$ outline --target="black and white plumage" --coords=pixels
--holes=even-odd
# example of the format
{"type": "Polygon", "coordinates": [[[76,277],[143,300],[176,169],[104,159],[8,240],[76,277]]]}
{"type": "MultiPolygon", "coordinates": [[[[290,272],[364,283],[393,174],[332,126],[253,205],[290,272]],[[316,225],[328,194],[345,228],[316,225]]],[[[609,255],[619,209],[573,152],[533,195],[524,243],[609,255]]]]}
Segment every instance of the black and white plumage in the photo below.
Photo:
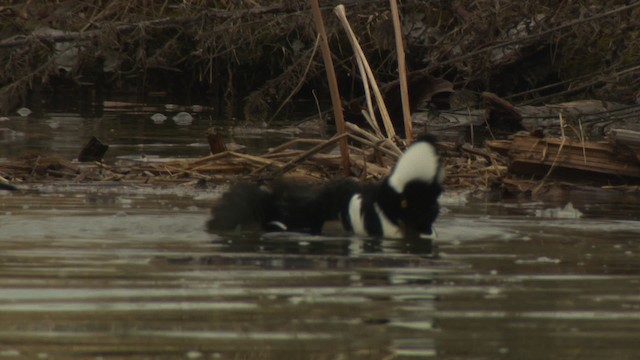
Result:
{"type": "Polygon", "coordinates": [[[435,137],[423,136],[415,140],[401,157],[390,175],[380,183],[370,184],[361,184],[351,179],[336,180],[322,185],[302,184],[289,181],[278,181],[270,186],[261,186],[250,184],[236,184],[212,208],[213,218],[207,223],[210,232],[258,226],[267,231],[292,231],[319,234],[325,222],[340,219],[345,229],[357,235],[401,239],[434,238],[432,226],[439,213],[438,198],[442,191],[443,172],[435,147],[435,137]]]}

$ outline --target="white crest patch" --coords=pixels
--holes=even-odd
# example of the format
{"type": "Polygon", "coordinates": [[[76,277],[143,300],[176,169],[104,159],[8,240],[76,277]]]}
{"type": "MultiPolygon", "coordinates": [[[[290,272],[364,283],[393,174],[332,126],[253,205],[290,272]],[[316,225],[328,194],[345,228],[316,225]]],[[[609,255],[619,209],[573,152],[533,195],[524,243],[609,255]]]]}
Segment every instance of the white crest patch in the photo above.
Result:
{"type": "Polygon", "coordinates": [[[441,182],[443,175],[439,163],[438,156],[434,147],[431,143],[421,141],[411,145],[399,160],[389,178],[389,184],[397,193],[402,193],[407,183],[416,180],[420,180],[428,183],[441,182]]]}

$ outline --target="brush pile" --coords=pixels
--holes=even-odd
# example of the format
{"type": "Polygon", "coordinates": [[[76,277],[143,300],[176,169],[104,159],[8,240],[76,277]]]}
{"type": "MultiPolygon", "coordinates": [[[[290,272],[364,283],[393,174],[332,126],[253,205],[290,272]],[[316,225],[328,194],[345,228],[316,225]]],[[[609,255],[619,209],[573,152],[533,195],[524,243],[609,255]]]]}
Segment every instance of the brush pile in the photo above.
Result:
{"type": "MultiPolygon", "coordinates": [[[[105,92],[134,92],[147,101],[169,97],[186,104],[199,103],[226,109],[227,113],[251,120],[268,120],[293,95],[310,98],[312,89],[326,87],[308,0],[259,1],[251,0],[227,1],[117,1],[102,2],[42,0],[12,0],[0,2],[0,115],[9,113],[40,92],[87,87],[91,89],[92,101],[100,101],[105,92]]],[[[637,101],[640,81],[640,3],[621,1],[556,1],[536,0],[491,2],[470,0],[452,1],[410,1],[402,1],[400,9],[407,51],[407,68],[447,79],[457,87],[477,92],[490,91],[519,104],[565,101],[586,96],[626,103],[637,101]]],[[[348,41],[332,11],[339,2],[343,4],[378,80],[383,83],[397,79],[394,40],[387,1],[345,1],[324,3],[323,11],[329,40],[336,59],[344,59],[335,65],[343,94],[361,96],[358,85],[352,88],[355,64],[348,41]]]]}
{"type": "MultiPolygon", "coordinates": [[[[375,181],[386,177],[402,152],[394,143],[387,139],[378,138],[373,134],[348,123],[348,131],[344,136],[337,135],[327,140],[299,138],[282,144],[262,154],[254,155],[233,151],[226,151],[199,158],[142,160],[121,160],[111,163],[101,161],[85,162],[70,161],[57,156],[30,154],[14,159],[0,162],[0,178],[21,187],[44,183],[62,184],[81,183],[99,186],[166,186],[183,185],[188,187],[215,185],[243,180],[255,182],[266,181],[282,176],[293,177],[302,181],[319,181],[335,178],[343,173],[341,156],[337,148],[337,142],[346,136],[349,140],[351,173],[362,180],[375,181]]],[[[494,188],[507,173],[507,159],[496,153],[464,145],[461,149],[452,143],[439,143],[446,174],[445,183],[448,190],[465,191],[485,191],[494,188]]]]}

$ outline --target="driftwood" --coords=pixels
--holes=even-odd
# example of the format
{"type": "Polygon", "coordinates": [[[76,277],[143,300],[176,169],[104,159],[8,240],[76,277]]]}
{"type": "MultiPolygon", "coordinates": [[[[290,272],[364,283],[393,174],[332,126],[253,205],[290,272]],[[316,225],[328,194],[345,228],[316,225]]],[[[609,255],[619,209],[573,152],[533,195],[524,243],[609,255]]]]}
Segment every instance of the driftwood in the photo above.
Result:
{"type": "Polygon", "coordinates": [[[507,149],[510,160],[509,171],[518,174],[529,174],[546,175],[555,170],[564,170],[569,172],[582,171],[590,173],[608,175],[618,177],[631,177],[640,178],[640,165],[635,158],[621,157],[618,151],[611,145],[607,143],[581,142],[564,138],[542,138],[526,135],[519,135],[514,137],[512,142],[500,142],[490,141],[486,142],[489,147],[497,151],[503,151],[507,149]]]}
{"type": "MultiPolygon", "coordinates": [[[[45,182],[89,183],[99,185],[121,184],[158,186],[184,184],[219,183],[242,180],[267,180],[283,175],[314,180],[324,180],[343,173],[341,157],[337,150],[339,141],[348,136],[350,172],[362,180],[379,180],[388,174],[402,152],[394,142],[371,134],[350,124],[347,133],[327,140],[315,139],[295,139],[271,149],[263,154],[247,154],[229,150],[199,158],[183,159],[148,159],[144,161],[120,160],[112,164],[102,162],[72,163],[59,157],[36,155],[0,162],[0,176],[15,184],[45,182]]],[[[542,188],[553,183],[547,180],[551,174],[581,176],[571,183],[578,185],[584,180],[600,180],[598,187],[611,188],[626,185],[622,190],[629,191],[633,185],[631,178],[640,179],[640,161],[638,155],[640,132],[617,131],[610,134],[610,143],[585,142],[563,138],[516,135],[513,140],[487,141],[488,148],[480,148],[465,144],[461,145],[451,142],[439,142],[438,146],[446,172],[445,185],[448,191],[481,191],[501,189],[505,191],[540,193],[542,188]],[[623,177],[625,182],[615,181],[623,177]]]]}
{"type": "Polygon", "coordinates": [[[246,154],[228,150],[200,158],[192,159],[164,159],[140,161],[121,160],[112,165],[101,162],[72,163],[58,157],[33,155],[0,163],[0,176],[14,183],[22,183],[50,181],[112,183],[117,182],[131,184],[159,185],[166,184],[193,183],[202,180],[214,182],[223,182],[240,179],[253,180],[278,177],[284,175],[301,176],[311,179],[320,180],[335,176],[343,172],[341,156],[334,153],[340,141],[349,137],[350,141],[360,147],[356,152],[353,148],[349,155],[351,166],[349,170],[362,179],[380,179],[388,174],[391,166],[399,156],[390,151],[386,154],[384,163],[374,163],[369,159],[376,159],[374,155],[378,144],[362,138],[346,133],[327,140],[313,139],[296,139],[272,149],[263,155],[246,154]],[[297,149],[300,145],[309,149],[297,149]]]}
{"type": "Polygon", "coordinates": [[[622,151],[625,152],[632,152],[640,162],[640,132],[636,131],[621,129],[614,129],[607,135],[611,143],[622,151]]]}

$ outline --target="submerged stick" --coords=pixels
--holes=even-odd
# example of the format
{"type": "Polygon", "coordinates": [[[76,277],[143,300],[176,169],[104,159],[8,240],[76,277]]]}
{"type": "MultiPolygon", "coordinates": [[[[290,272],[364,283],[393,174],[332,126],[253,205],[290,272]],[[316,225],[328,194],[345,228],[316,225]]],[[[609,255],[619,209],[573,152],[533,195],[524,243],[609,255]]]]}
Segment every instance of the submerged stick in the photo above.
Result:
{"type": "MultiPolygon", "coordinates": [[[[345,135],[345,124],[340,96],[334,67],[327,37],[323,22],[318,0],[310,0],[313,16],[317,31],[319,35],[321,50],[329,85],[337,131],[339,136],[345,135]]],[[[340,150],[344,175],[349,176],[351,172],[350,169],[350,162],[346,135],[340,138],[340,150]]]]}
{"type": "Polygon", "coordinates": [[[398,8],[396,0],[390,0],[390,4],[395,36],[398,70],[400,85],[401,99],[403,118],[405,129],[405,135],[408,145],[412,140],[412,127],[407,82],[406,75],[405,54],[401,27],[398,8]]]}

